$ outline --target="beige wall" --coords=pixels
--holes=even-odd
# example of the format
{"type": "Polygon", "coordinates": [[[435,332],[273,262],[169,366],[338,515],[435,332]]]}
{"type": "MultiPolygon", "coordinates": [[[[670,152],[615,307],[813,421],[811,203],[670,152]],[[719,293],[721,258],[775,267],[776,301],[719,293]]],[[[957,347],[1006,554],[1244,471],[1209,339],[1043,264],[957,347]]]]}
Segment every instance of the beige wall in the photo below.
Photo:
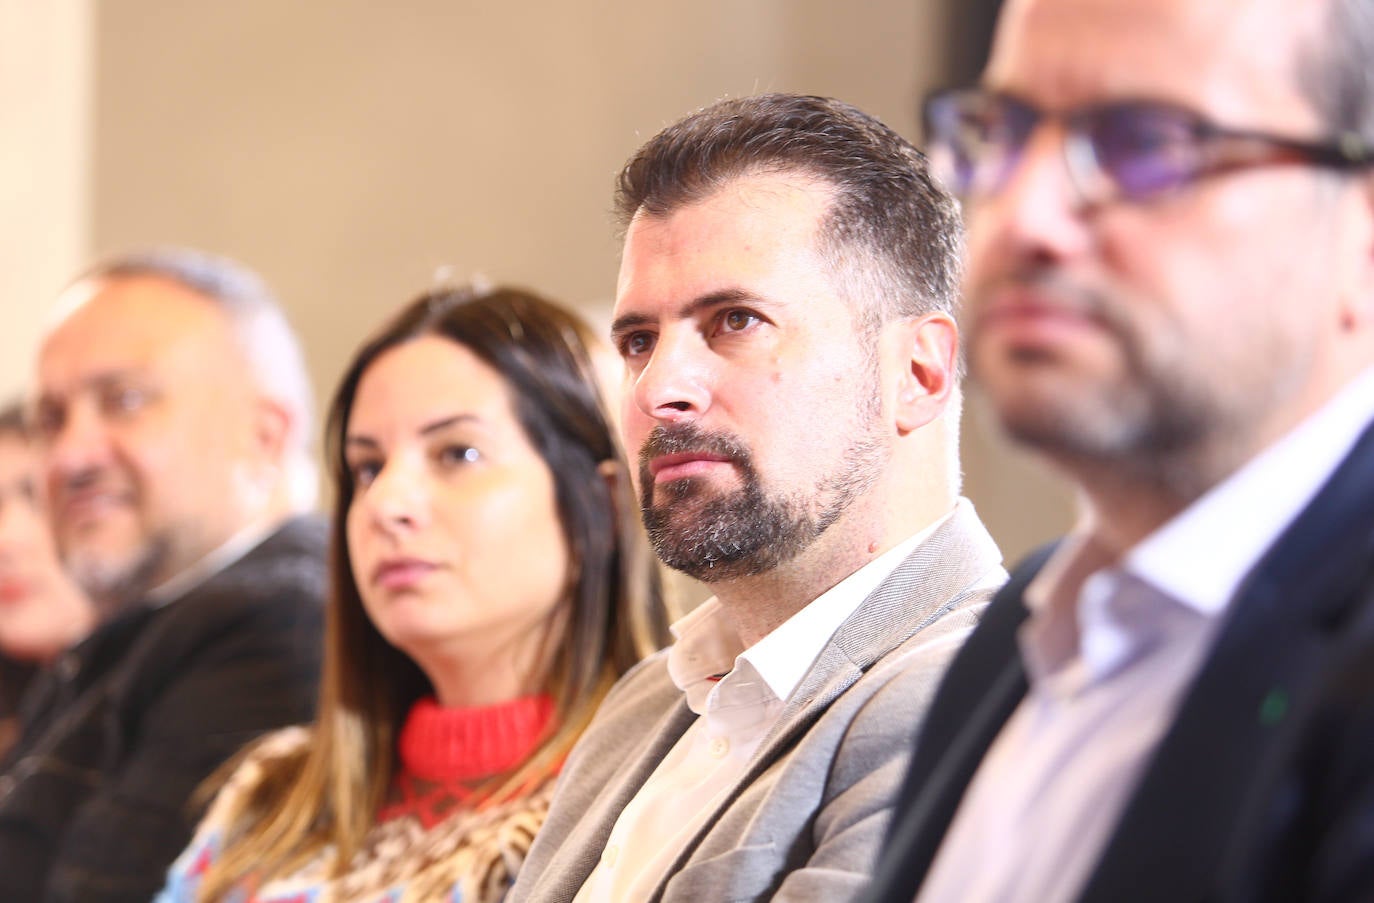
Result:
{"type": "MultiPolygon", "coordinates": [[[[936,3],[907,0],[702,0],[693,4],[592,0],[576,3],[458,0],[192,3],[167,0],[104,0],[94,14],[89,202],[57,218],[94,253],[161,241],[187,243],[230,254],[259,269],[281,292],[312,356],[315,387],[324,394],[360,338],[387,313],[430,283],[439,268],[525,284],[603,318],[613,292],[618,248],[608,216],[611,179],[629,152],[664,124],[723,95],[780,89],[831,94],[850,100],[914,137],[917,99],[941,69],[942,33],[936,3]]],[[[1062,529],[1067,519],[1064,495],[1038,472],[1007,464],[1004,450],[973,425],[966,446],[969,491],[1012,556],[1062,529]]],[[[76,40],[66,59],[78,76],[86,57],[76,40]]],[[[41,299],[54,276],[14,295],[41,299]]],[[[69,195],[51,186],[42,189],[70,205],[69,195]]]]}
{"type": "Polygon", "coordinates": [[[0,297],[4,313],[0,337],[0,401],[16,396],[28,379],[31,354],[43,320],[46,299],[54,294],[88,253],[91,47],[89,0],[0,0],[0,212],[0,297]]]}

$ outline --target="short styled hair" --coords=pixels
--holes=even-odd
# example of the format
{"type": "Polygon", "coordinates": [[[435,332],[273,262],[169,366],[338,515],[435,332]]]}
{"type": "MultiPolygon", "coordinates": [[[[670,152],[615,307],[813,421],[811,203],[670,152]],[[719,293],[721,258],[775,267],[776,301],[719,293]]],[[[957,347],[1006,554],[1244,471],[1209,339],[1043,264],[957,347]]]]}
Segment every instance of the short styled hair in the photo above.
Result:
{"type": "Polygon", "coordinates": [[[962,260],[962,225],[957,203],[931,176],[924,154],[879,120],[844,102],[824,97],[773,93],[723,100],[671,125],[645,144],[624,167],[617,182],[616,209],[622,229],[637,215],[660,217],[705,199],[736,178],[761,173],[801,173],[823,181],[834,190],[834,200],[818,231],[819,248],[848,301],[861,307],[861,317],[871,328],[896,318],[935,312],[953,313],[957,303],[962,260]]]}
{"type": "Polygon", "coordinates": [[[301,346],[278,300],[260,277],[232,259],[184,247],[163,247],[123,253],[100,260],[80,275],[75,282],[150,277],[171,281],[217,304],[229,320],[237,344],[246,361],[257,389],[284,406],[292,419],[287,445],[286,473],[292,506],[296,511],[313,508],[318,492],[319,477],[313,447],[315,402],[301,346]]]}

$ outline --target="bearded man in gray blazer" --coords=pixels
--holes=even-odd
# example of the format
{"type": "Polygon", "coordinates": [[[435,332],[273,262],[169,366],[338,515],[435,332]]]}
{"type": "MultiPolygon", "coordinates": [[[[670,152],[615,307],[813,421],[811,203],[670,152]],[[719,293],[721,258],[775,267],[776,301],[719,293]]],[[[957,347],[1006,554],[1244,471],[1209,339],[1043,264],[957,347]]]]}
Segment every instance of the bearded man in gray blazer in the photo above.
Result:
{"type": "Polygon", "coordinates": [[[650,538],[664,563],[708,583],[717,594],[674,626],[676,643],[621,679],[568,760],[549,816],[512,891],[513,901],[608,901],[841,900],[857,892],[873,865],[922,712],[946,664],[1005,575],[998,550],[958,488],[958,336],[953,317],[962,234],[956,205],[930,178],[922,155],[880,122],[844,103],[817,97],[766,95],[721,102],[666,129],[637,152],[621,173],[617,200],[626,230],[612,335],[625,366],[621,424],[627,449],[638,453],[637,485],[650,538]]]}

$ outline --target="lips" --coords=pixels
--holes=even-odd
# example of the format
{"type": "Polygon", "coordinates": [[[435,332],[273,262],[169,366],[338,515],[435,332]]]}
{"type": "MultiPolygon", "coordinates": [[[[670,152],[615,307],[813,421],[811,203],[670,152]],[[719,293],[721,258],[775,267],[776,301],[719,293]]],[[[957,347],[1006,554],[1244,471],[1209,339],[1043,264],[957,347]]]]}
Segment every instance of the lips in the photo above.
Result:
{"type": "Polygon", "coordinates": [[[0,604],[11,604],[26,598],[30,593],[30,587],[27,581],[17,578],[0,579],[0,604]]]}
{"type": "Polygon", "coordinates": [[[732,458],[724,455],[707,452],[684,452],[657,456],[649,460],[648,467],[650,474],[656,483],[669,482],[700,475],[718,466],[733,464],[732,458]]]}
{"type": "Polygon", "coordinates": [[[97,521],[112,512],[129,506],[132,501],[130,494],[112,490],[77,490],[62,493],[57,509],[65,524],[72,525],[97,521]]]}
{"type": "Polygon", "coordinates": [[[397,591],[407,590],[416,588],[438,568],[437,564],[423,559],[407,557],[385,559],[373,568],[370,579],[372,584],[384,590],[397,591]]]}

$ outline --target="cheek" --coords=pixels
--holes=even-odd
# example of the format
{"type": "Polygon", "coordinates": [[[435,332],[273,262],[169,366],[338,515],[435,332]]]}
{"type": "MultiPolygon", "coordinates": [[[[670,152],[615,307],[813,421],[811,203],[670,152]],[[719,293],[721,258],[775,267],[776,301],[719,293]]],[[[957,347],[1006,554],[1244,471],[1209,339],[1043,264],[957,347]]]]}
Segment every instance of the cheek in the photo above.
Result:
{"type": "Polygon", "coordinates": [[[365,585],[361,572],[365,570],[367,555],[367,532],[364,528],[364,520],[361,506],[355,503],[350,505],[345,517],[344,529],[346,546],[353,578],[356,585],[361,588],[365,585]]]}
{"type": "Polygon", "coordinates": [[[627,391],[622,404],[619,428],[621,440],[628,454],[634,457],[653,426],[653,420],[642,413],[628,392],[631,387],[627,387],[627,391]]]}
{"type": "Polygon", "coordinates": [[[469,507],[460,531],[468,537],[469,561],[480,568],[493,585],[505,585],[526,604],[537,607],[557,602],[566,581],[568,554],[550,482],[530,477],[523,482],[509,484],[500,491],[487,495],[479,505],[469,507]]]}
{"type": "Polygon", "coordinates": [[[32,557],[31,565],[36,568],[43,568],[55,571],[59,568],[54,536],[50,525],[45,518],[35,515],[26,519],[22,542],[25,549],[29,550],[32,557]]]}

